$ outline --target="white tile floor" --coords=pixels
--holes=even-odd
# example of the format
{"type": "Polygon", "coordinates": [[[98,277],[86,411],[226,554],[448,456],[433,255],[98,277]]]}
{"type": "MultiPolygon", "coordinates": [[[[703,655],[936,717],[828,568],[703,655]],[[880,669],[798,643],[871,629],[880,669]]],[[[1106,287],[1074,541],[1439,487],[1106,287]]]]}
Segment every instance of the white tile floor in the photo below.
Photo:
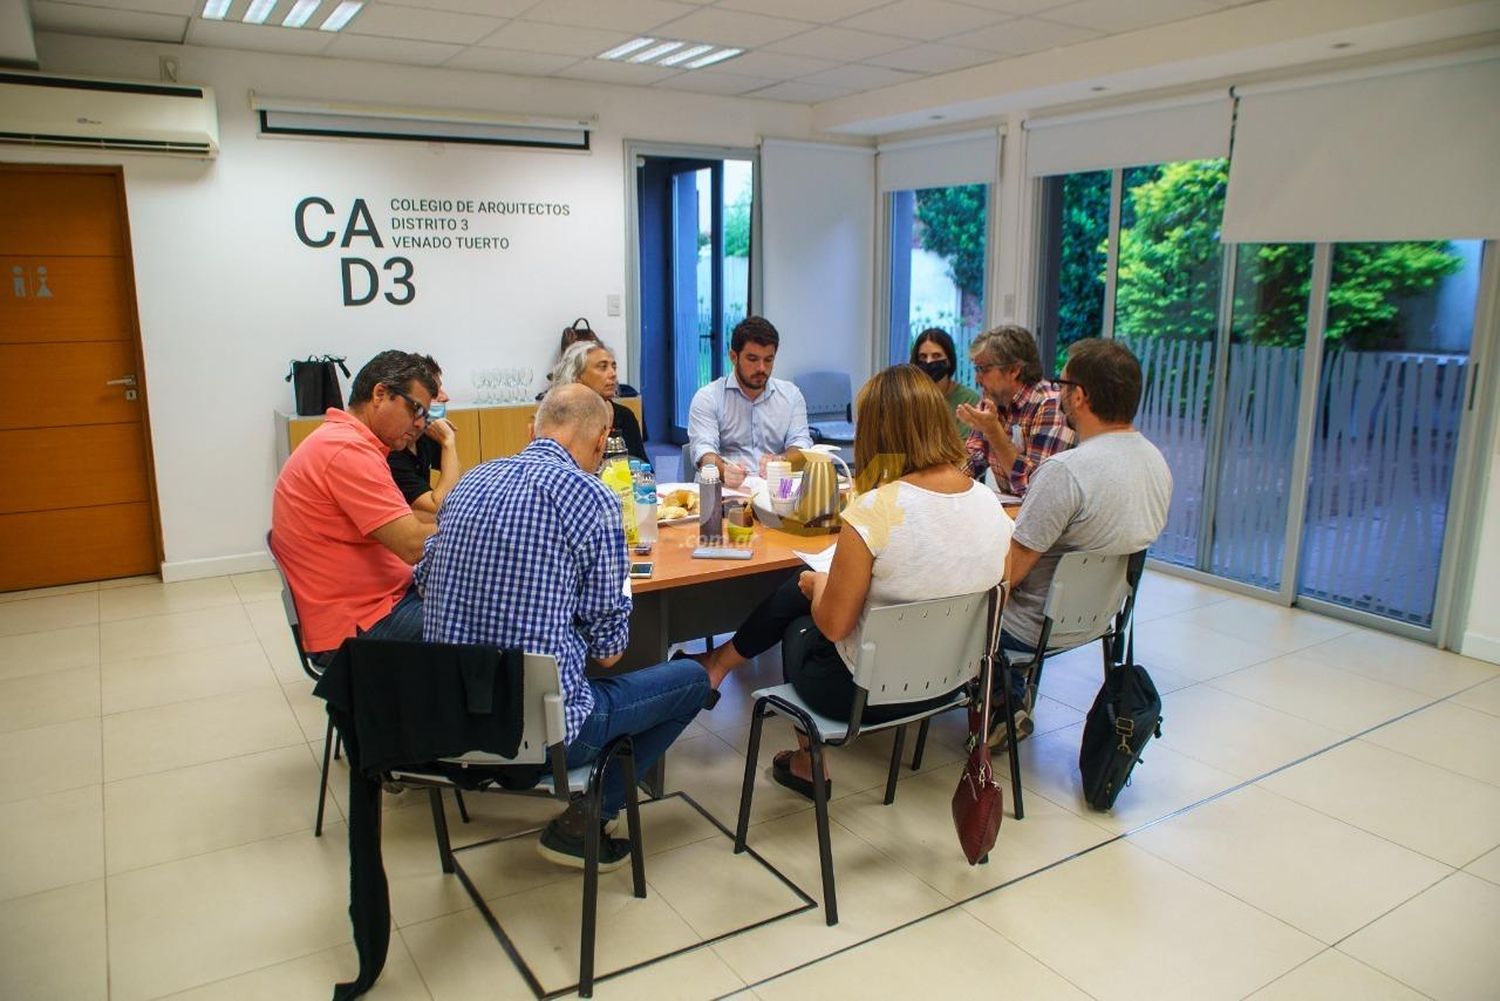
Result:
{"type": "MultiPolygon", "coordinates": [[[[833,836],[842,923],[827,929],[818,910],[786,918],[599,984],[599,998],[856,996],[902,998],[993,992],[1023,998],[1493,998],[1500,958],[1500,668],[1161,575],[1149,575],[1141,601],[1138,651],[1165,694],[1165,728],[1111,815],[1089,812],[1080,799],[1075,757],[1083,717],[1099,681],[1094,649],[1061,657],[1047,670],[1035,737],[1022,746],[1028,816],[1006,822],[990,866],[964,866],[947,819],[962,719],[940,720],[921,773],[904,772],[895,806],[880,804],[888,736],[833,754],[833,836]]],[[[325,838],[311,836],[323,717],[290,647],[272,574],[168,584],[141,579],[0,596],[0,997],[8,999],[321,998],[356,969],[346,914],[347,864],[339,770],[325,838]]],[[[790,898],[732,857],[724,837],[677,799],[647,807],[649,897],[633,900],[618,877],[602,881],[600,963],[605,970],[695,942],[785,906],[790,898]]],[[[409,793],[389,801],[384,837],[396,928],[385,973],[371,998],[528,998],[529,992],[456,881],[438,870],[425,798],[409,793]]],[[[576,956],[577,877],[541,862],[523,840],[462,855],[485,896],[504,915],[545,983],[566,983],[576,956]]],[[[743,771],[750,689],[778,675],[773,656],[744,673],[671,751],[668,782],[731,824],[743,771]]],[[[819,895],[811,809],[761,775],[750,844],[810,894],[819,895]]],[[[471,797],[472,824],[452,826],[462,842],[535,828],[555,808],[507,797],[471,797]]],[[[773,724],[766,739],[779,747],[788,731],[773,724]]]]}

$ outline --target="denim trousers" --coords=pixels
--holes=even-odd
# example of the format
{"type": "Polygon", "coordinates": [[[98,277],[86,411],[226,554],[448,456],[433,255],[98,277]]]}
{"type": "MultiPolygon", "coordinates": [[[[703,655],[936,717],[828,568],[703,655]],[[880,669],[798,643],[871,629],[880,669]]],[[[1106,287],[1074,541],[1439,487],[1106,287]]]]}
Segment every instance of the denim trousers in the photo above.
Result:
{"type": "MultiPolygon", "coordinates": [[[[594,707],[567,748],[566,763],[571,770],[597,760],[608,742],[626,733],[632,737],[637,780],[658,760],[703,707],[710,689],[707,674],[695,660],[678,659],[635,671],[586,681],[594,694],[594,707]]],[[[604,778],[602,815],[606,819],[614,817],[625,804],[625,786],[621,767],[617,761],[611,763],[604,778]]]]}
{"type": "Polygon", "coordinates": [[[416,587],[412,585],[386,616],[371,625],[369,629],[359,634],[362,638],[419,641],[423,638],[423,611],[422,598],[416,587]]]}

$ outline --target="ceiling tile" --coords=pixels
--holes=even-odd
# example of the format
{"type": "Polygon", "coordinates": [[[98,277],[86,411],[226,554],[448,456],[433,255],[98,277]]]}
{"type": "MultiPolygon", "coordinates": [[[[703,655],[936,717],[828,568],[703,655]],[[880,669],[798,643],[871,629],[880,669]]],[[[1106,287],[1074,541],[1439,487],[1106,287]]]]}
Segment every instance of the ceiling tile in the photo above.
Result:
{"type": "Polygon", "coordinates": [[[781,17],[823,23],[832,23],[853,15],[885,4],[891,0],[718,0],[718,8],[775,17],[781,17]]]}
{"type": "Polygon", "coordinates": [[[840,64],[834,61],[758,50],[746,53],[733,59],[730,65],[736,74],[764,77],[771,81],[788,80],[833,68],[840,64]]]}
{"type": "Polygon", "coordinates": [[[1199,0],[1133,0],[1129,3],[1122,3],[1117,0],[1083,0],[1046,11],[1046,19],[1096,30],[1110,34],[1127,32],[1154,25],[1195,17],[1219,9],[1217,5],[1199,0]]]}
{"type": "Polygon", "coordinates": [[[225,21],[211,21],[195,18],[190,25],[186,40],[188,44],[266,52],[309,55],[320,53],[330,45],[336,36],[326,32],[291,29],[268,25],[247,25],[242,23],[225,21]]]}
{"type": "Polygon", "coordinates": [[[929,43],[871,58],[867,63],[894,69],[923,73],[943,73],[995,61],[997,56],[992,52],[934,43],[929,43]]]}
{"type": "Polygon", "coordinates": [[[727,96],[741,95],[760,90],[777,83],[777,81],[758,77],[724,73],[714,73],[706,70],[685,73],[666,79],[653,86],[659,89],[668,89],[727,96]]]}
{"type": "Polygon", "coordinates": [[[578,61],[575,56],[532,52],[527,52],[472,46],[458,54],[446,63],[446,67],[504,73],[527,76],[542,76],[549,75],[578,61]]]}
{"type": "Polygon", "coordinates": [[[553,75],[559,77],[605,83],[646,86],[680,73],[677,69],[599,60],[584,60],[553,75]]]}
{"type": "Polygon", "coordinates": [[[690,5],[662,0],[610,0],[602,4],[595,0],[543,0],[525,12],[526,20],[645,34],[660,25],[698,9],[690,5]]]}
{"type": "Polygon", "coordinates": [[[836,27],[823,27],[767,45],[767,50],[848,62],[858,62],[873,56],[890,52],[909,46],[911,40],[836,27]]]}
{"type": "Polygon", "coordinates": [[[1092,30],[1033,18],[1020,18],[994,26],[954,36],[951,41],[1005,55],[1017,55],[1069,45],[1099,37],[1100,33],[1092,30]]]}
{"type": "Polygon", "coordinates": [[[348,35],[340,33],[323,53],[330,57],[424,66],[440,65],[463,50],[463,46],[425,41],[417,41],[361,35],[348,35]]]}
{"type": "Polygon", "coordinates": [[[998,11],[1015,15],[1029,15],[1036,14],[1074,2],[1076,0],[958,0],[964,4],[998,11]]]}
{"type": "Polygon", "coordinates": [[[846,96],[855,92],[853,89],[818,85],[799,80],[777,84],[753,94],[754,98],[781,101],[800,104],[813,104],[846,96]]]}
{"type": "Polygon", "coordinates": [[[847,19],[840,26],[869,30],[909,39],[934,40],[947,36],[995,24],[1008,18],[1003,13],[940,0],[899,0],[894,3],[847,19]]]}
{"type": "Polygon", "coordinates": [[[747,48],[756,47],[806,31],[811,27],[810,23],[711,8],[700,10],[662,26],[657,30],[665,37],[747,48]]]}
{"type": "MultiPolygon", "coordinates": [[[[536,0],[393,0],[397,5],[401,6],[463,13],[500,18],[513,17],[535,5],[536,0]]],[[[327,0],[323,0],[330,5],[326,9],[331,10],[335,4],[327,0]]],[[[385,1],[381,0],[380,6],[385,6],[385,1]]],[[[134,2],[134,0],[124,0],[124,2],[134,2]]]]}
{"type": "Polygon", "coordinates": [[[201,7],[202,0],[78,0],[77,5],[83,6],[174,15],[188,17],[195,15],[201,7]]]}
{"type": "Polygon", "coordinates": [[[472,44],[491,34],[505,22],[499,18],[398,6],[390,4],[370,4],[363,9],[341,34],[378,36],[397,39],[472,44]]]}
{"type": "Polygon", "coordinates": [[[42,31],[58,31],[76,34],[177,43],[182,41],[188,25],[188,17],[83,6],[46,0],[33,0],[31,10],[34,29],[42,31]]]}
{"type": "Polygon", "coordinates": [[[826,85],[858,91],[871,90],[906,82],[920,78],[915,74],[874,66],[849,64],[806,77],[801,82],[826,85]]]}
{"type": "Polygon", "coordinates": [[[481,41],[487,47],[580,57],[596,55],[635,37],[632,32],[604,31],[519,20],[508,23],[481,41]]]}

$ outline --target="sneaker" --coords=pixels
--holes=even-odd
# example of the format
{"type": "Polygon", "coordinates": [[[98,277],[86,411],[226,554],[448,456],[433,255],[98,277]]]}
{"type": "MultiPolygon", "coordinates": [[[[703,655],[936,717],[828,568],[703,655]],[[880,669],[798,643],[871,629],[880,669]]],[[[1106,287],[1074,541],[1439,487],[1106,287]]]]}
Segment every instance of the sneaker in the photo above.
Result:
{"type": "MultiPolygon", "coordinates": [[[[1005,751],[1009,745],[1009,737],[1002,710],[991,714],[992,723],[987,739],[987,744],[992,750],[1005,751]]],[[[1017,742],[1024,740],[1034,732],[1034,722],[1029,712],[1025,708],[1015,710],[1014,718],[1017,742]]]]}
{"type": "MultiPolygon", "coordinates": [[[[560,817],[551,821],[543,831],[538,842],[538,853],[545,859],[553,863],[578,869],[585,869],[585,845],[583,835],[569,832],[560,817]]],[[[609,823],[601,823],[600,830],[598,867],[600,872],[611,872],[626,864],[630,859],[631,843],[628,839],[608,837],[609,823]]]]}

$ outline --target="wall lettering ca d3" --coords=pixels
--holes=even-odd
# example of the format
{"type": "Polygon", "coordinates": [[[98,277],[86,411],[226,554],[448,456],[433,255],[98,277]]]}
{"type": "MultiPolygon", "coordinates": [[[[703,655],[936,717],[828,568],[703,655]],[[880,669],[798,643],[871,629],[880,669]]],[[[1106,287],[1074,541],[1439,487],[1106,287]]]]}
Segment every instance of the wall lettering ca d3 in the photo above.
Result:
{"type": "MultiPolygon", "coordinates": [[[[372,248],[383,249],[385,244],[363,197],[354,199],[340,234],[334,220],[338,213],[330,201],[319,196],[307,196],[296,205],[293,221],[295,233],[300,242],[309,248],[320,249],[332,246],[337,238],[340,249],[349,249],[357,238],[367,240],[372,248]]],[[[342,302],[344,306],[362,306],[374,301],[384,287],[390,289],[382,294],[385,301],[396,306],[408,305],[415,299],[414,266],[409,258],[402,256],[387,257],[378,269],[374,261],[359,256],[342,256],[341,261],[342,302]]]]}

